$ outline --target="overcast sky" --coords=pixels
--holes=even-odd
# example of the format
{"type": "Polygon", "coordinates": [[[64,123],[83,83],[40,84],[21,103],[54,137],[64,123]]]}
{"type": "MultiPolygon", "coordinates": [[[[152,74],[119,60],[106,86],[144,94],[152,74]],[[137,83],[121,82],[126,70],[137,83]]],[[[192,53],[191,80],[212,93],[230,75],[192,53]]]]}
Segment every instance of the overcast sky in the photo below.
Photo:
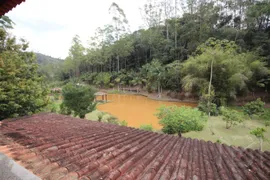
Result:
{"type": "Polygon", "coordinates": [[[116,2],[125,12],[132,31],[137,30],[143,23],[139,8],[145,4],[146,0],[98,0],[94,1],[90,0],[78,0],[74,1],[68,0],[27,0],[15,8],[7,14],[16,24],[12,32],[15,36],[24,38],[30,42],[30,50],[52,56],[58,58],[65,58],[68,54],[68,50],[70,47],[72,38],[77,34],[80,36],[85,45],[87,41],[94,33],[96,28],[104,25],[110,23],[111,17],[108,12],[108,10],[112,2],[116,2]]]}

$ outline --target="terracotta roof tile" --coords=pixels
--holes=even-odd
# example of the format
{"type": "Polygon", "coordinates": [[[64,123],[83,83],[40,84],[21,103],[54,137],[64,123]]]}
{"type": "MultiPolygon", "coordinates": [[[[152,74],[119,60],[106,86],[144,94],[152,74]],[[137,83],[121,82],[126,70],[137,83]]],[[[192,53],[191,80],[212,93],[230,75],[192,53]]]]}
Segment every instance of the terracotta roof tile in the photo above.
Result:
{"type": "Polygon", "coordinates": [[[213,179],[222,179],[226,180],[237,179],[270,179],[270,152],[262,152],[255,150],[232,147],[226,145],[187,138],[181,138],[174,136],[149,132],[131,128],[91,121],[73,118],[61,115],[44,113],[27,117],[7,120],[2,121],[0,128],[0,151],[8,155],[18,161],[27,168],[43,179],[53,180],[58,179],[75,179],[88,180],[103,179],[110,180],[121,179],[125,180],[130,179],[151,179],[155,180],[162,179],[200,179],[204,180],[213,179]]]}
{"type": "Polygon", "coordinates": [[[18,5],[25,1],[26,0],[0,0],[0,16],[4,15],[6,13],[14,8],[18,5]]]}

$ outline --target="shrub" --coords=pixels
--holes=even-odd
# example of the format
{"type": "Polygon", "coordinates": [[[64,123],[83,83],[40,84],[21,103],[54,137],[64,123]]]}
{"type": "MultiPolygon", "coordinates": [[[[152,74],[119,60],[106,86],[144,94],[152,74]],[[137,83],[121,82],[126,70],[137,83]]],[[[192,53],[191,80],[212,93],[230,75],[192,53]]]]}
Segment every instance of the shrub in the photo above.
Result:
{"type": "Polygon", "coordinates": [[[260,120],[261,118],[264,122],[266,127],[267,126],[270,126],[270,110],[268,109],[267,109],[264,111],[265,112],[260,115],[260,120]]]}
{"type": "Polygon", "coordinates": [[[262,101],[261,100],[259,97],[256,101],[253,101],[248,103],[244,105],[243,109],[245,113],[246,114],[250,116],[254,115],[258,115],[264,112],[264,107],[265,103],[262,101]]]}
{"type": "Polygon", "coordinates": [[[69,114],[73,113],[74,117],[78,116],[81,118],[85,118],[86,114],[95,110],[96,104],[94,101],[95,96],[94,95],[94,90],[91,88],[87,86],[82,86],[69,83],[62,89],[63,101],[63,102],[60,107],[61,109],[61,113],[65,114],[69,114]]]}
{"type": "Polygon", "coordinates": [[[105,114],[104,112],[100,112],[98,115],[98,121],[101,122],[103,117],[105,114]]]}
{"type": "Polygon", "coordinates": [[[203,128],[207,120],[207,116],[196,108],[194,109],[190,107],[184,107],[186,106],[181,107],[173,106],[165,107],[167,106],[162,106],[157,114],[156,114],[159,120],[160,118],[159,124],[163,126],[162,132],[163,131],[164,133],[171,134],[180,133],[178,134],[185,133],[191,131],[201,131],[203,128]]]}
{"type": "MultiPolygon", "coordinates": [[[[212,103],[210,105],[210,115],[213,116],[217,116],[219,113],[218,109],[216,104],[212,103]]],[[[199,110],[208,114],[208,107],[207,103],[201,102],[199,102],[198,107],[199,110]]]]}
{"type": "Polygon", "coordinates": [[[108,119],[107,118],[108,123],[115,124],[119,125],[119,121],[116,117],[111,115],[108,119]]]}
{"type": "Polygon", "coordinates": [[[235,110],[230,109],[223,107],[220,108],[222,116],[222,121],[223,119],[226,123],[226,129],[232,128],[231,127],[232,125],[236,125],[241,122],[243,122],[243,118],[242,114],[235,110]]]}
{"type": "Polygon", "coordinates": [[[259,139],[260,143],[260,149],[262,152],[263,145],[263,141],[266,140],[267,140],[264,135],[264,134],[266,131],[266,129],[257,127],[258,128],[251,130],[253,131],[249,131],[251,132],[249,133],[255,136],[259,139]]]}
{"type": "Polygon", "coordinates": [[[153,128],[151,124],[147,124],[149,125],[142,125],[141,124],[140,129],[147,131],[153,131],[153,128]]]}
{"type": "Polygon", "coordinates": [[[119,125],[124,126],[128,126],[128,122],[124,120],[123,120],[119,122],[119,125]]]}
{"type": "Polygon", "coordinates": [[[53,97],[55,101],[59,100],[60,98],[60,93],[55,92],[54,94],[53,92],[53,97]]]}
{"type": "Polygon", "coordinates": [[[110,83],[111,76],[110,73],[104,72],[102,73],[98,73],[96,77],[95,75],[94,84],[95,84],[101,87],[108,87],[110,83]]]}
{"type": "Polygon", "coordinates": [[[219,113],[217,106],[214,102],[213,104],[211,98],[210,101],[210,108],[208,108],[208,104],[209,96],[205,94],[203,94],[200,98],[199,104],[198,105],[198,109],[201,111],[206,113],[207,114],[208,114],[210,110],[210,115],[213,116],[217,116],[219,113]]]}

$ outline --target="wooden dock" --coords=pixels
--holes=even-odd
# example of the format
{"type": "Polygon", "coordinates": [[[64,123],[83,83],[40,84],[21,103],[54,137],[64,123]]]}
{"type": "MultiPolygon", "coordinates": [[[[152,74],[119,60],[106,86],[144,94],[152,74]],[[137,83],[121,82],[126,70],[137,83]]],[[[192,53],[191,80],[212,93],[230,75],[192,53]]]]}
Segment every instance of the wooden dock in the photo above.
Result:
{"type": "Polygon", "coordinates": [[[97,101],[97,97],[100,96],[102,97],[102,101],[105,102],[109,101],[108,100],[107,95],[107,93],[102,92],[98,92],[94,94],[95,96],[95,101],[97,101]]]}
{"type": "Polygon", "coordinates": [[[128,92],[132,92],[139,93],[140,92],[140,88],[121,88],[121,91],[126,92],[127,91],[128,92]]]}

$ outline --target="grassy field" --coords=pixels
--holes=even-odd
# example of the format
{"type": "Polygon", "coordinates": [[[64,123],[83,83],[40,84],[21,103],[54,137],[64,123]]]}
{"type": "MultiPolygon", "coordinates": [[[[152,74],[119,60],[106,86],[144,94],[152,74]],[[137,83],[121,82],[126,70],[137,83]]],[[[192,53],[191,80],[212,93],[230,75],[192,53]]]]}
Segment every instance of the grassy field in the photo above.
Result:
{"type": "MultiPolygon", "coordinates": [[[[220,118],[222,117],[211,117],[208,122],[203,131],[197,132],[192,131],[194,132],[185,133],[184,136],[187,137],[200,139],[208,141],[216,142],[218,140],[225,144],[229,145],[240,146],[246,148],[259,149],[259,142],[257,138],[253,135],[249,134],[251,130],[257,127],[264,127],[268,130],[265,134],[266,138],[270,139],[270,127],[265,127],[263,122],[258,120],[251,120],[249,119],[244,121],[244,122],[230,128],[231,129],[226,129],[225,126],[225,122],[220,118]],[[213,136],[210,130],[210,126],[214,134],[213,136]]],[[[270,142],[265,141],[263,144],[263,150],[267,150],[270,151],[270,142]]]]}

